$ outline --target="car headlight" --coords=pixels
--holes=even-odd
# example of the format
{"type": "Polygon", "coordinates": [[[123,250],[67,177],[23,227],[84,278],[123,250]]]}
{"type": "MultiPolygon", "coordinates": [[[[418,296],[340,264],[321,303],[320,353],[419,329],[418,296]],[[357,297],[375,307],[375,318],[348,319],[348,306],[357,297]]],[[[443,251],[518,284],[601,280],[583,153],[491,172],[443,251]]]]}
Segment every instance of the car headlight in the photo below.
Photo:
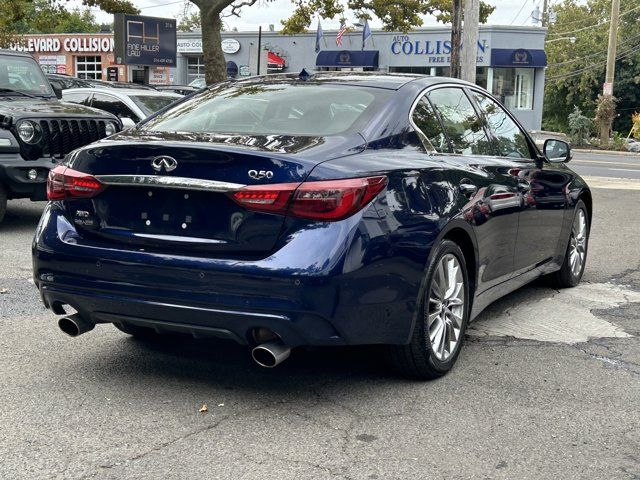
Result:
{"type": "Polygon", "coordinates": [[[19,136],[22,141],[29,144],[33,144],[37,143],[38,139],[39,128],[37,124],[29,120],[24,120],[19,122],[17,126],[17,131],[19,136]]]}
{"type": "Polygon", "coordinates": [[[117,125],[113,122],[107,122],[105,125],[105,130],[106,136],[110,136],[114,134],[118,131],[117,125]]]}

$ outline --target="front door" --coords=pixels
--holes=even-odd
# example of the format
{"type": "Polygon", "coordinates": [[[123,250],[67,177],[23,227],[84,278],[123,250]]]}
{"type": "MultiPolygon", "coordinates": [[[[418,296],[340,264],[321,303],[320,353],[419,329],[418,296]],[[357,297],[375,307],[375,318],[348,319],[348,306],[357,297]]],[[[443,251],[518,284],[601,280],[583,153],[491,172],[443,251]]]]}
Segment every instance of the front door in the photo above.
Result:
{"type": "Polygon", "coordinates": [[[536,159],[537,155],[533,147],[520,127],[500,105],[489,97],[477,91],[473,91],[473,96],[486,120],[495,147],[502,158],[512,162],[510,173],[517,181],[521,206],[520,210],[518,231],[514,257],[514,269],[518,274],[551,261],[557,251],[563,222],[566,203],[564,188],[569,179],[566,168],[546,163],[542,166],[536,159]]]}

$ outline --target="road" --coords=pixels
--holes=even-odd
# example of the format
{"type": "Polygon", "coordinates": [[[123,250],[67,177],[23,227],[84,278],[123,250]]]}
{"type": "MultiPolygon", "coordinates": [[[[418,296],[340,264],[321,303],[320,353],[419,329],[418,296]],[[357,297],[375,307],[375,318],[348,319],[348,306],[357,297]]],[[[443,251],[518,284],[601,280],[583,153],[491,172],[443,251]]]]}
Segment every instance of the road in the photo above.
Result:
{"type": "Polygon", "coordinates": [[[590,153],[573,149],[573,158],[569,165],[577,172],[582,175],[588,176],[605,177],[617,177],[633,179],[640,179],[640,153],[590,153]]]}
{"type": "Polygon", "coordinates": [[[2,479],[191,479],[390,479],[425,478],[540,479],[640,479],[640,249],[639,190],[626,188],[627,183],[613,178],[606,188],[594,188],[595,213],[588,264],[581,286],[557,292],[541,284],[525,287],[492,305],[471,328],[457,365],[447,377],[428,383],[403,380],[387,369],[380,348],[357,348],[298,350],[276,370],[255,368],[245,348],[217,341],[178,339],[144,343],[131,339],[105,324],[74,340],[58,332],[53,315],[42,307],[30,278],[30,242],[43,205],[23,201],[11,202],[6,221],[0,228],[0,296],[0,442],[2,479]]]}

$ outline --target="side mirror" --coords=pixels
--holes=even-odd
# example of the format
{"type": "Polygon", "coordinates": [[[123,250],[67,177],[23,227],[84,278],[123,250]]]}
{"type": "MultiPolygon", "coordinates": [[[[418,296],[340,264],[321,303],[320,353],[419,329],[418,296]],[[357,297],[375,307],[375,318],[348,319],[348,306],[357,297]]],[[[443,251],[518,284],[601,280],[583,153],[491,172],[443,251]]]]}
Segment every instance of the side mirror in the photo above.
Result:
{"type": "Polygon", "coordinates": [[[561,140],[555,139],[548,139],[544,141],[543,151],[544,155],[550,163],[564,163],[570,161],[572,157],[570,147],[568,143],[561,140]]]}
{"type": "Polygon", "coordinates": [[[58,99],[62,99],[62,89],[57,85],[51,84],[52,89],[55,95],[58,99]]]}

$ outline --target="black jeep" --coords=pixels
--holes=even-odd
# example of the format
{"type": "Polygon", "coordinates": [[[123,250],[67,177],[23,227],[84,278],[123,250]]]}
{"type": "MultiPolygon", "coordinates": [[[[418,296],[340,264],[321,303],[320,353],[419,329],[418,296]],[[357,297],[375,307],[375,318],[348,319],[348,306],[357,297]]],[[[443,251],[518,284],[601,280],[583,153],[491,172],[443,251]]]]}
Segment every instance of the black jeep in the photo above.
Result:
{"type": "Polygon", "coordinates": [[[60,92],[54,90],[35,60],[27,54],[4,50],[0,50],[0,223],[5,215],[7,199],[23,198],[46,200],[46,180],[50,169],[72,150],[115,133],[121,129],[121,123],[115,116],[103,111],[76,104],[59,101],[60,92]]]}

